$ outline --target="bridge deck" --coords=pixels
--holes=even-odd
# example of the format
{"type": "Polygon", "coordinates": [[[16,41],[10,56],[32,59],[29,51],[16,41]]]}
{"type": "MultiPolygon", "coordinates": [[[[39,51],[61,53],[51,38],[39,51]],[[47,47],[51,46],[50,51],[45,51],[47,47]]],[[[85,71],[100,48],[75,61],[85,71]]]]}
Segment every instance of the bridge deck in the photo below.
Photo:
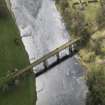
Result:
{"type": "Polygon", "coordinates": [[[0,79],[0,88],[3,84],[7,83],[12,80],[16,79],[16,78],[21,76],[23,74],[27,72],[30,72],[32,69],[34,67],[42,63],[43,63],[45,68],[47,67],[47,65],[46,61],[50,58],[56,55],[58,60],[59,60],[59,53],[63,50],[69,48],[67,49],[72,49],[73,46],[79,46],[78,43],[80,43],[81,39],[79,38],[73,41],[69,41],[61,46],[52,51],[39,59],[34,62],[26,67],[18,71],[12,72],[14,73],[9,74],[6,76],[0,79]]]}

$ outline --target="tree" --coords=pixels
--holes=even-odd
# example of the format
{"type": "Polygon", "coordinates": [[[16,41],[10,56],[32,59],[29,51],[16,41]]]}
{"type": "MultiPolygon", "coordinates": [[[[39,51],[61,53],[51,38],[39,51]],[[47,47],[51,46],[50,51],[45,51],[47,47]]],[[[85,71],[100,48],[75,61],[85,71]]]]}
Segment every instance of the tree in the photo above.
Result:
{"type": "Polygon", "coordinates": [[[104,15],[105,17],[105,0],[100,0],[100,1],[102,12],[104,15]]]}
{"type": "Polygon", "coordinates": [[[71,27],[71,29],[74,35],[78,36],[82,36],[83,34],[83,30],[84,30],[86,25],[84,13],[81,11],[77,11],[79,10],[75,11],[73,15],[73,19],[71,27]]]}
{"type": "Polygon", "coordinates": [[[105,26],[105,16],[104,16],[102,8],[101,7],[97,13],[96,22],[99,28],[105,26]]]}
{"type": "Polygon", "coordinates": [[[100,4],[101,6],[97,12],[96,22],[97,22],[98,27],[100,27],[105,26],[105,0],[100,0],[100,4]]]}

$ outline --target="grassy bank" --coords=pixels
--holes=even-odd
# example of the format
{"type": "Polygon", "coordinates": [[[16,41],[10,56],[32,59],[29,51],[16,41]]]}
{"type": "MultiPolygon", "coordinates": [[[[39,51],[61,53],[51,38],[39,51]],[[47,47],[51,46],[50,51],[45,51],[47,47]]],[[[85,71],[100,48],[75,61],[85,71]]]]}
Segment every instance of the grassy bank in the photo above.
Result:
{"type": "Polygon", "coordinates": [[[81,2],[78,0],[67,0],[63,1],[61,0],[57,0],[56,2],[58,10],[60,11],[64,21],[66,25],[66,27],[73,39],[74,38],[80,37],[85,35],[86,33],[83,34],[83,30],[86,29],[90,34],[90,36],[88,36],[89,41],[88,42],[84,49],[81,50],[79,54],[80,54],[81,60],[85,65],[87,68],[89,67],[88,64],[103,61],[105,58],[105,30],[104,32],[105,26],[104,28],[105,24],[104,17],[105,17],[102,12],[102,8],[100,2],[90,3],[88,3],[88,0],[82,0],[82,1],[84,4],[82,7],[81,4],[75,5],[75,9],[74,6],[73,8],[74,4],[81,2]],[[88,4],[85,4],[86,3],[88,4]],[[87,6],[84,6],[85,5],[87,6]],[[91,57],[92,56],[94,57],[91,57]]]}
{"type": "Polygon", "coordinates": [[[92,85],[88,85],[89,89],[90,92],[88,96],[89,96],[87,100],[90,101],[87,105],[105,105],[104,101],[101,100],[105,100],[105,91],[103,81],[105,84],[105,79],[103,78],[105,75],[105,73],[101,73],[104,72],[105,72],[105,35],[105,0],[66,0],[56,0],[56,3],[57,7],[61,14],[65,23],[66,27],[72,38],[75,38],[83,36],[88,32],[89,34],[85,43],[82,43],[86,45],[85,46],[83,49],[82,48],[78,54],[79,55],[81,64],[85,66],[87,69],[89,73],[86,74],[88,74],[87,79],[87,83],[92,85]],[[100,89],[99,88],[99,87],[104,87],[100,89]],[[99,95],[99,97],[95,97],[98,95],[99,95]],[[85,33],[84,30],[87,30],[85,33]],[[94,79],[94,75],[96,76],[94,79]],[[92,89],[89,88],[92,87],[92,89]],[[99,81],[101,80],[102,82],[99,81]],[[100,84],[99,86],[97,85],[100,84]],[[94,93],[93,91],[94,89],[94,93]]]}
{"type": "MultiPolygon", "coordinates": [[[[8,73],[13,72],[14,69],[19,69],[23,68],[29,64],[29,59],[22,42],[21,40],[19,31],[16,24],[15,23],[14,19],[12,17],[11,13],[8,11],[7,6],[5,2],[5,0],[0,0],[0,49],[0,78],[2,78],[4,76],[8,75],[8,73]]],[[[22,78],[19,82],[18,86],[11,86],[5,91],[4,92],[1,88],[0,91],[0,105],[33,105],[33,100],[34,102],[36,98],[35,93],[35,89],[34,85],[35,83],[34,78],[32,73],[31,73],[26,77],[22,78]]]]}

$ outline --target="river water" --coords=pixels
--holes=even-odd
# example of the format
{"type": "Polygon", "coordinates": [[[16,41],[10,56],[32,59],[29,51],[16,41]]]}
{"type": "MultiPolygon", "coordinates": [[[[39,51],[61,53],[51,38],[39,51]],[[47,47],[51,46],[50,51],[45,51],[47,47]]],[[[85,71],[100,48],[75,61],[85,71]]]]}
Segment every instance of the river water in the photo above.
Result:
{"type": "MultiPolygon", "coordinates": [[[[30,61],[31,62],[43,56],[43,55],[56,48],[68,41],[70,38],[67,31],[66,30],[64,24],[60,15],[56,8],[54,1],[55,0],[11,0],[12,5],[12,9],[15,15],[17,23],[21,33],[22,40],[28,53],[30,61]]],[[[52,69],[48,72],[37,78],[36,78],[37,98],[37,105],[85,105],[85,97],[87,89],[87,88],[85,84],[85,80],[83,79],[83,75],[85,74],[83,69],[73,57],[60,64],[52,69]]]]}

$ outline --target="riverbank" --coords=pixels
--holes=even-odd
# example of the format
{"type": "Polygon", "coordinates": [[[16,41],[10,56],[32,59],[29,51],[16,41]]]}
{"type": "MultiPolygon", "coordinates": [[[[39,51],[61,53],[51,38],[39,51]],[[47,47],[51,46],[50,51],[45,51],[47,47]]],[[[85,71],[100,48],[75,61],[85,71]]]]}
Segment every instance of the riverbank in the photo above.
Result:
{"type": "Polygon", "coordinates": [[[102,8],[99,2],[88,3],[88,0],[83,0],[82,3],[83,4],[79,3],[79,0],[67,0],[65,1],[59,0],[55,2],[57,3],[56,4],[58,9],[63,17],[63,19],[66,25],[66,27],[73,39],[74,38],[75,38],[83,36],[83,30],[86,29],[90,34],[90,36],[88,36],[88,40],[89,39],[85,47],[86,48],[81,49],[79,53],[80,60],[85,67],[89,70],[91,69],[91,65],[94,65],[92,64],[104,61],[105,57],[105,33],[104,29],[105,29],[103,14],[101,14],[102,12],[102,8]]]}
{"type": "MultiPolygon", "coordinates": [[[[1,47],[0,54],[0,78],[7,75],[12,72],[16,69],[20,70],[22,68],[27,67],[25,66],[29,65],[29,60],[28,55],[25,50],[23,43],[22,43],[19,31],[14,19],[13,18],[11,13],[10,13],[4,0],[1,0],[0,3],[0,49],[1,47]]],[[[1,89],[0,92],[0,105],[33,105],[33,101],[34,102],[36,101],[35,86],[34,88],[35,84],[34,78],[32,73],[31,72],[28,76],[21,79],[23,80],[20,80],[18,86],[11,86],[7,88],[9,89],[1,89]]]]}
{"type": "Polygon", "coordinates": [[[86,46],[80,50],[78,54],[80,63],[85,67],[87,71],[87,75],[86,77],[88,89],[89,90],[87,94],[86,105],[105,105],[105,96],[104,98],[105,92],[105,70],[105,30],[105,0],[101,1],[97,0],[66,0],[64,1],[60,0],[56,0],[56,5],[62,16],[65,23],[67,29],[73,39],[86,36],[86,38],[85,43],[82,44],[86,46]]]}

